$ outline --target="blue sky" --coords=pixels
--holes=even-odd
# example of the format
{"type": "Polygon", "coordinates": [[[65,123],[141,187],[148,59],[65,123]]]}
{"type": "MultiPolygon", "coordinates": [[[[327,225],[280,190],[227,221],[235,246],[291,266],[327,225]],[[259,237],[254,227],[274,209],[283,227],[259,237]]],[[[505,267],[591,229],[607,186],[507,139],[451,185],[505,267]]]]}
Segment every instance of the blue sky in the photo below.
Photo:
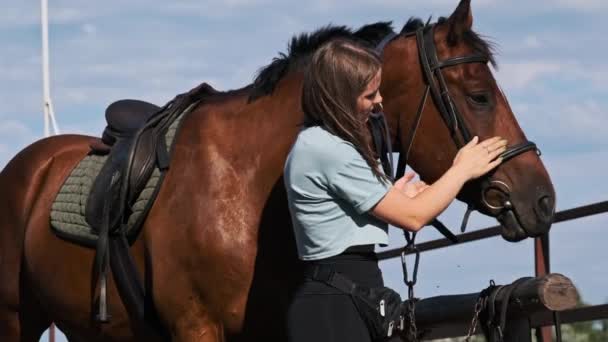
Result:
{"type": "MultiPolygon", "coordinates": [[[[331,23],[356,27],[380,20],[392,20],[397,29],[411,16],[449,15],[457,4],[457,0],[308,1],[230,0],[219,3],[202,0],[169,1],[147,0],[86,2],[71,0],[50,0],[50,22],[51,86],[57,120],[62,131],[98,135],[104,127],[103,110],[111,102],[122,97],[139,98],[160,104],[204,81],[220,89],[237,88],[249,83],[257,70],[286,48],[287,42],[292,35],[331,23]]],[[[604,179],[608,169],[608,61],[607,27],[608,2],[601,0],[546,0],[524,1],[473,0],[474,28],[497,43],[499,68],[495,75],[503,88],[524,131],[543,151],[543,159],[556,188],[558,210],[608,199],[608,187],[604,179]]],[[[0,19],[0,104],[0,168],[21,148],[41,137],[43,131],[40,45],[39,2],[4,1],[0,19]]],[[[503,283],[533,274],[533,250],[531,240],[513,244],[494,239],[423,254],[416,294],[424,297],[442,294],[475,292],[486,286],[490,278],[503,283]]],[[[608,214],[553,226],[551,244],[553,271],[562,273],[572,278],[585,300],[594,304],[607,301],[608,273],[605,266],[608,214]]],[[[382,263],[387,284],[403,290],[399,260],[382,263]]],[[[450,227],[457,227],[465,207],[457,202],[441,217],[450,227]]],[[[474,213],[470,226],[474,229],[494,224],[492,219],[474,213]]],[[[395,229],[391,234],[391,246],[402,245],[401,233],[395,229]]],[[[420,234],[420,241],[436,238],[436,233],[429,230],[420,234]]]]}

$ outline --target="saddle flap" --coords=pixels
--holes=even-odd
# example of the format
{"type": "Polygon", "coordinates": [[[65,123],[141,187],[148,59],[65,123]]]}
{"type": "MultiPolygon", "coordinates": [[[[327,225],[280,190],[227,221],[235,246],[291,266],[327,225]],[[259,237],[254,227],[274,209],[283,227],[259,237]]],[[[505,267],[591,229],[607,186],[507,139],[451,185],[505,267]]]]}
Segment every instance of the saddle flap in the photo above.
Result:
{"type": "Polygon", "coordinates": [[[129,178],[128,199],[128,203],[133,203],[144,188],[154,169],[157,154],[156,151],[158,143],[158,140],[165,139],[164,134],[157,133],[155,129],[147,129],[140,133],[131,167],[129,178]]]}
{"type": "Polygon", "coordinates": [[[85,216],[86,220],[93,230],[98,232],[104,221],[103,214],[106,201],[109,201],[109,224],[110,232],[114,231],[119,227],[123,213],[123,189],[125,181],[124,167],[128,162],[130,148],[132,144],[133,138],[120,140],[112,147],[111,152],[97,177],[94,181],[91,191],[86,203],[85,216]],[[120,174],[120,186],[111,187],[113,175],[118,171],[120,174]]]}

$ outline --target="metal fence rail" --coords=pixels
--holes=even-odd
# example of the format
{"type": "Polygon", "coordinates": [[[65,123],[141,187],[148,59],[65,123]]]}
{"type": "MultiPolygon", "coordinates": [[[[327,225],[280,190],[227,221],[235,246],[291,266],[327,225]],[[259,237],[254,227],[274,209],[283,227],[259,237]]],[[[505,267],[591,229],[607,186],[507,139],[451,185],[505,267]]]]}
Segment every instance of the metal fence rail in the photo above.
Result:
{"type": "MultiPolygon", "coordinates": [[[[597,203],[578,207],[561,211],[556,213],[554,223],[562,222],[585,217],[608,212],[608,201],[604,201],[597,203]]],[[[459,244],[476,241],[500,235],[500,226],[494,226],[485,228],[458,235],[459,244]]],[[[444,238],[416,244],[420,252],[438,249],[454,245],[450,240],[444,238]]],[[[401,256],[402,248],[396,248],[377,253],[379,260],[384,260],[401,256]]]]}

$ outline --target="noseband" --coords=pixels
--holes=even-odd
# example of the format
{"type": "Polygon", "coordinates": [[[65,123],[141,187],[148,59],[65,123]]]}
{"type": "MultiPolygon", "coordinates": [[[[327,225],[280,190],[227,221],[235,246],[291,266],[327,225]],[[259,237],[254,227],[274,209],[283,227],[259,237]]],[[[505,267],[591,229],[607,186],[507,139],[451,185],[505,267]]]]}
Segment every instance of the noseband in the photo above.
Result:
{"type": "MultiPolygon", "coordinates": [[[[418,29],[414,32],[405,34],[406,37],[415,35],[417,44],[420,62],[426,85],[423,95],[419,103],[414,122],[405,140],[405,149],[400,153],[397,167],[396,180],[404,176],[408,156],[414,140],[428,96],[429,92],[458,150],[471,140],[472,135],[450,94],[441,69],[467,63],[488,63],[488,58],[478,54],[456,57],[441,61],[438,60],[434,38],[435,24],[428,27],[418,29]]],[[[487,176],[482,179],[482,202],[496,216],[503,210],[511,210],[511,203],[508,198],[501,206],[493,205],[486,200],[485,194],[492,188],[496,188],[496,182],[505,183],[498,181],[489,181],[487,176]]],[[[540,156],[540,151],[534,142],[526,141],[509,147],[500,156],[504,162],[528,151],[534,151],[540,156]]],[[[381,56],[385,46],[400,35],[395,33],[390,33],[376,46],[376,50],[381,56]]],[[[464,232],[470,213],[475,209],[470,203],[460,230],[464,232]]],[[[401,121],[400,116],[397,122],[397,139],[400,145],[401,138],[400,129],[401,121]]]]}

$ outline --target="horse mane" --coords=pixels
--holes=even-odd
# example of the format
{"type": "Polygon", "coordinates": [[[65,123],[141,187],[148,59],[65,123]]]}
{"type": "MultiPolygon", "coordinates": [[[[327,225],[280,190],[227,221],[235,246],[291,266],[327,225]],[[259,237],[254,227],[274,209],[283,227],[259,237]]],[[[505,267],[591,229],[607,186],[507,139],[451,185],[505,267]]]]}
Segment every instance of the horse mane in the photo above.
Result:
{"type": "Polygon", "coordinates": [[[303,33],[292,38],[288,45],[288,52],[279,54],[270,64],[260,69],[253,83],[249,99],[250,102],[258,98],[272,93],[276,85],[289,70],[300,70],[306,66],[313,52],[323,44],[334,39],[349,39],[373,47],[379,43],[385,36],[393,31],[392,22],[377,22],[377,23],[366,25],[355,31],[346,26],[337,26],[329,25],[321,28],[311,33],[303,33]]]}
{"type": "MultiPolygon", "coordinates": [[[[293,37],[288,44],[287,53],[279,53],[279,56],[274,58],[270,64],[259,69],[253,83],[245,88],[250,91],[249,96],[249,103],[261,97],[271,94],[278,83],[289,71],[305,69],[313,52],[323,44],[334,39],[349,39],[373,48],[387,35],[393,32],[392,22],[388,22],[379,22],[363,26],[356,31],[346,26],[339,26],[327,25],[311,33],[303,33],[293,37]]],[[[496,67],[494,55],[494,44],[484,39],[474,31],[466,31],[463,37],[465,42],[471,46],[475,52],[484,56],[496,67]]],[[[405,34],[413,32],[422,27],[426,30],[431,27],[430,19],[425,23],[419,18],[412,17],[406,23],[399,34],[405,34]]],[[[448,20],[444,17],[440,17],[437,24],[443,24],[448,20]]],[[[448,43],[455,44],[454,38],[449,37],[448,43]]]]}

